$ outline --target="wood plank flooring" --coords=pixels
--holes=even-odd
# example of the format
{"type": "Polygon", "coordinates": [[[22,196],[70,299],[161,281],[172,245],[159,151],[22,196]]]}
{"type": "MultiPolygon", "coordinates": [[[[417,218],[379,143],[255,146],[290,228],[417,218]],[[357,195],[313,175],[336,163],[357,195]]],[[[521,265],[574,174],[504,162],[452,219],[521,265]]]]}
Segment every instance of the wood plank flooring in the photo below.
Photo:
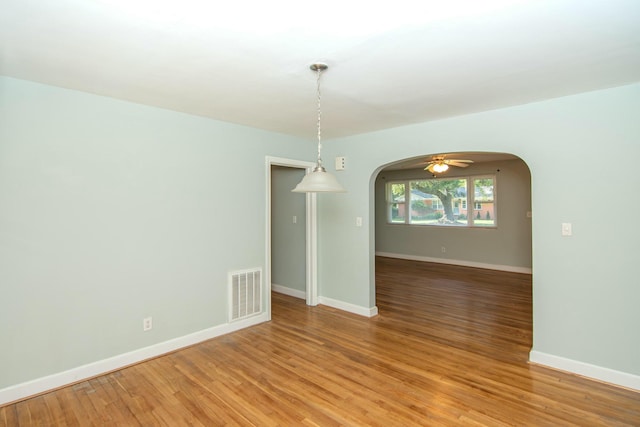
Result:
{"type": "Polygon", "coordinates": [[[0,426],[331,426],[508,425],[531,426],[640,426],[640,393],[526,363],[531,344],[531,283],[528,275],[400,260],[378,258],[376,268],[378,317],[368,319],[326,307],[306,307],[305,301],[273,293],[273,321],[240,331],[140,364],[43,395],[0,408],[0,426]]]}

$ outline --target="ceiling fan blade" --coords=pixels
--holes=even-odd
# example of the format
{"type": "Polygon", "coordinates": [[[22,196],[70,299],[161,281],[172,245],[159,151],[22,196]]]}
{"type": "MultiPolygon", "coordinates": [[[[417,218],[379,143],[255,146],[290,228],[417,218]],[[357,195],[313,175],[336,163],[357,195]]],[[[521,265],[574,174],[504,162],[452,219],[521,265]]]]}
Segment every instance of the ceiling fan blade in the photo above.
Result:
{"type": "Polygon", "coordinates": [[[446,163],[456,162],[461,163],[475,163],[471,160],[461,159],[447,159],[443,161],[446,163]]]}
{"type": "Polygon", "coordinates": [[[431,163],[426,167],[423,169],[426,170],[431,173],[434,173],[433,168],[436,163],[431,163]]]}
{"type": "Polygon", "coordinates": [[[447,164],[458,167],[462,167],[464,168],[469,166],[469,163],[473,163],[472,161],[456,160],[450,160],[445,162],[447,163],[447,164]]]}
{"type": "Polygon", "coordinates": [[[427,166],[427,162],[423,161],[419,162],[417,162],[400,166],[399,170],[400,169],[412,169],[425,166],[426,164],[427,166]]]}

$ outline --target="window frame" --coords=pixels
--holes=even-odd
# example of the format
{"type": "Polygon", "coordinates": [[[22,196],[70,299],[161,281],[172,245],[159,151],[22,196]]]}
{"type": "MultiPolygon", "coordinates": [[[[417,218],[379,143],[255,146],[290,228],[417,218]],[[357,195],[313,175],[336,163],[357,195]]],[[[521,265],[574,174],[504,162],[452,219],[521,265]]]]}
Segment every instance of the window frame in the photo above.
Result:
{"type": "Polygon", "coordinates": [[[394,184],[404,184],[403,181],[391,181],[385,184],[385,200],[387,216],[387,223],[392,224],[405,224],[407,220],[406,209],[403,208],[404,214],[403,222],[393,221],[393,205],[398,205],[398,211],[400,208],[400,206],[406,206],[406,202],[407,198],[406,189],[407,188],[405,185],[405,200],[401,202],[394,199],[393,194],[393,188],[392,188],[394,184]]]}

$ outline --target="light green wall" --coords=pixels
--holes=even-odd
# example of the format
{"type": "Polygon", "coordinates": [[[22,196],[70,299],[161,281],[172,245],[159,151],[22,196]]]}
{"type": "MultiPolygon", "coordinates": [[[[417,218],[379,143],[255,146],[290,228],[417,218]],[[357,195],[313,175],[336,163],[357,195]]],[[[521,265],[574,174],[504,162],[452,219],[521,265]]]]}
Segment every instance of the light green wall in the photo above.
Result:
{"type": "MultiPolygon", "coordinates": [[[[231,270],[265,266],[265,155],[305,160],[313,158],[314,142],[72,91],[0,77],[0,343],[0,388],[48,375],[181,336],[226,322],[227,273],[231,270]],[[154,317],[154,330],[142,333],[142,317],[154,317]]],[[[374,179],[381,167],[397,160],[437,152],[474,151],[508,152],[521,157],[531,169],[533,222],[534,350],[638,375],[640,371],[639,310],[640,291],[634,267],[640,254],[637,243],[640,233],[632,214],[640,209],[634,190],[639,183],[635,163],[640,154],[640,84],[324,142],[324,161],[331,166],[333,155],[347,156],[347,170],[335,173],[350,193],[318,195],[319,295],[364,307],[374,306],[374,179]],[[573,222],[574,237],[560,237],[560,223],[573,222]],[[616,169],[604,172],[597,165],[614,158],[616,169]],[[355,217],[363,217],[363,227],[355,227],[355,217]]]]}
{"type": "Polygon", "coordinates": [[[0,344],[0,388],[49,375],[227,322],[227,273],[232,270],[265,266],[265,155],[305,159],[313,155],[313,142],[178,113],[8,78],[0,78],[0,344]],[[142,333],[142,318],[153,315],[154,330],[142,333]]]}
{"type": "Polygon", "coordinates": [[[526,165],[520,159],[472,165],[469,169],[452,168],[447,172],[446,177],[491,174],[496,175],[496,201],[498,228],[460,228],[389,224],[386,216],[385,183],[395,180],[423,179],[428,177],[422,168],[415,170],[382,171],[376,179],[375,198],[375,243],[376,251],[396,254],[467,262],[504,267],[514,267],[520,271],[531,269],[531,220],[526,214],[531,211],[530,174],[526,165]],[[446,254],[441,251],[443,245],[446,249],[446,254]]]}
{"type": "Polygon", "coordinates": [[[634,195],[638,185],[637,162],[640,157],[640,84],[626,86],[477,114],[350,137],[325,141],[323,154],[328,165],[334,156],[346,156],[348,168],[337,175],[349,192],[347,197],[339,195],[323,195],[320,208],[320,275],[322,295],[363,306],[375,305],[373,272],[374,230],[374,178],[381,167],[397,160],[438,152],[486,151],[511,153],[523,159],[531,170],[534,303],[534,350],[631,374],[640,375],[640,311],[638,307],[640,296],[636,267],[640,254],[640,229],[634,215],[640,210],[640,199],[634,195]],[[572,222],[574,235],[562,238],[560,228],[562,222],[572,222]],[[364,216],[365,228],[354,227],[355,216],[364,216]]]}
{"type": "Polygon", "coordinates": [[[272,260],[271,283],[304,292],[306,291],[306,239],[305,194],[290,192],[301,180],[305,174],[304,169],[276,166],[272,166],[271,180],[272,192],[271,206],[272,214],[271,218],[272,230],[272,260]],[[296,223],[292,222],[294,215],[297,219],[296,223]]]}

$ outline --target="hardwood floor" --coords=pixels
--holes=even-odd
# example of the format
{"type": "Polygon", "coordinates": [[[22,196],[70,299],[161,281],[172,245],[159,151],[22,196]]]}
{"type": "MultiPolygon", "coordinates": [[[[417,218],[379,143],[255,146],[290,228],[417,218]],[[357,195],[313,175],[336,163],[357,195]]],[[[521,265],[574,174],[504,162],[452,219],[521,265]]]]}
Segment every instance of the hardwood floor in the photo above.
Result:
{"type": "Polygon", "coordinates": [[[524,425],[528,426],[591,425],[640,425],[640,393],[526,363],[531,344],[531,283],[528,275],[381,258],[377,260],[377,304],[380,314],[371,320],[323,306],[307,307],[304,301],[279,294],[273,294],[273,321],[37,397],[0,408],[0,426],[104,426],[177,426],[186,425],[299,426],[524,425]]]}

